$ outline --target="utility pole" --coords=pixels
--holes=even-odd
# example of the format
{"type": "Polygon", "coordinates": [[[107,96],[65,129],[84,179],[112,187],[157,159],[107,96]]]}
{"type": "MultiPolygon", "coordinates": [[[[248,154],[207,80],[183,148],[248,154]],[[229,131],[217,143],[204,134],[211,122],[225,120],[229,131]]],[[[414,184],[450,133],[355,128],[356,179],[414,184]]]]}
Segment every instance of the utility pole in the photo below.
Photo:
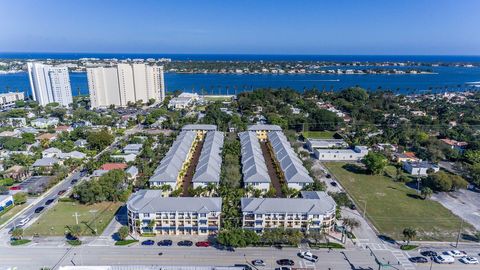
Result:
{"type": "Polygon", "coordinates": [[[463,228],[464,221],[465,220],[461,219],[461,222],[457,237],[456,242],[456,243],[455,247],[458,248],[459,241],[461,233],[463,228]]]}

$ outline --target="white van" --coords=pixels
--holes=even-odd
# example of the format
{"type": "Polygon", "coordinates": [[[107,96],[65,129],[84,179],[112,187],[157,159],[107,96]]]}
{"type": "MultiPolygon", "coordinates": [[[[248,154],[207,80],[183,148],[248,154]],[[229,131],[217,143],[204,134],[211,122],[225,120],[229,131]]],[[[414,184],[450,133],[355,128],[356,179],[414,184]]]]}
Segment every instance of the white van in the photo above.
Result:
{"type": "Polygon", "coordinates": [[[25,226],[30,220],[30,218],[28,217],[22,217],[18,223],[17,222],[16,226],[21,227],[25,226]]]}
{"type": "Polygon", "coordinates": [[[455,260],[454,257],[447,255],[439,255],[434,257],[435,262],[439,263],[440,264],[450,264],[454,263],[455,260]]]}

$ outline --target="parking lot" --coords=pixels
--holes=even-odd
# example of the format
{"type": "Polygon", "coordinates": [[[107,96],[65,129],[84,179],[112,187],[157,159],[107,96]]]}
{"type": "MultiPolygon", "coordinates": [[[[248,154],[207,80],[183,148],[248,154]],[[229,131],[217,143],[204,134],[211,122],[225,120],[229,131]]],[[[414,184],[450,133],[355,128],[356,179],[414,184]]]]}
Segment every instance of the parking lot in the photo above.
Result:
{"type": "Polygon", "coordinates": [[[463,190],[447,193],[441,192],[443,193],[434,194],[431,199],[439,202],[445,207],[474,226],[478,230],[480,230],[480,193],[474,191],[461,189],[463,190]]]}

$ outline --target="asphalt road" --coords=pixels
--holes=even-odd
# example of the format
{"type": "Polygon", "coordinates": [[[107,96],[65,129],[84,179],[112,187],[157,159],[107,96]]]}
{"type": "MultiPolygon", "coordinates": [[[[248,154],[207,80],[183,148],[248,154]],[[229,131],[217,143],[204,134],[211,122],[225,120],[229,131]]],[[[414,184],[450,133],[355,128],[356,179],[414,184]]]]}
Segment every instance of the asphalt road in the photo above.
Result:
{"type": "MultiPolygon", "coordinates": [[[[34,201],[21,215],[7,223],[4,227],[3,231],[8,231],[13,228],[19,224],[20,220],[26,217],[30,218],[30,222],[38,218],[47,208],[51,207],[55,204],[59,197],[58,193],[63,190],[67,191],[73,187],[75,183],[72,184],[72,180],[76,179],[78,180],[86,174],[83,172],[75,172],[75,173],[63,180],[57,185],[47,191],[40,197],[41,199],[34,201]],[[42,206],[46,208],[39,213],[35,213],[36,209],[42,206]],[[50,205],[45,205],[46,201],[51,199],[55,200],[50,205]]],[[[25,228],[28,224],[24,226],[25,228]]]]}

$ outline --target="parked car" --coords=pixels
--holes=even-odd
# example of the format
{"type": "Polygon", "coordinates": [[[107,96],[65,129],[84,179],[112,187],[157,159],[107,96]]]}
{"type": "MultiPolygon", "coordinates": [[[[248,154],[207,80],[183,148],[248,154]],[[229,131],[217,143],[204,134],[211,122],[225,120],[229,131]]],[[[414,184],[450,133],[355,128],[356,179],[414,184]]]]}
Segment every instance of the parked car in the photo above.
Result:
{"type": "Polygon", "coordinates": [[[255,266],[266,266],[266,264],[263,260],[259,259],[256,259],[252,261],[252,264],[255,266]]]}
{"type": "Polygon", "coordinates": [[[67,190],[61,190],[56,194],[59,196],[63,195],[66,191],[67,190]]]}
{"type": "Polygon", "coordinates": [[[235,264],[234,267],[242,267],[243,269],[244,270],[253,270],[249,265],[245,264],[235,264]]]}
{"type": "Polygon", "coordinates": [[[198,247],[208,247],[210,246],[210,242],[206,241],[198,241],[200,242],[196,242],[195,245],[198,247]]]}
{"type": "Polygon", "coordinates": [[[162,240],[158,242],[157,245],[160,246],[172,246],[173,243],[172,240],[162,240]]]}
{"type": "Polygon", "coordinates": [[[446,251],[442,254],[454,257],[463,257],[467,255],[466,252],[457,250],[449,250],[451,251],[446,251]]]}
{"type": "Polygon", "coordinates": [[[282,265],[282,266],[286,265],[288,266],[292,266],[294,265],[294,261],[289,259],[281,259],[276,261],[278,265],[282,265]]]}
{"type": "Polygon", "coordinates": [[[78,181],[78,179],[74,179],[70,182],[71,184],[72,185],[73,185],[77,183],[78,181]]]}
{"type": "Polygon", "coordinates": [[[331,178],[331,175],[330,174],[326,174],[325,177],[327,178],[331,178]]]}
{"type": "Polygon", "coordinates": [[[427,263],[428,261],[429,260],[425,257],[419,256],[415,256],[417,257],[410,257],[409,260],[414,263],[427,263]]]}
{"type": "Polygon", "coordinates": [[[41,206],[37,208],[33,211],[38,214],[39,213],[43,211],[44,207],[42,206],[41,206]]]}
{"type": "Polygon", "coordinates": [[[141,245],[150,246],[155,244],[155,241],[153,240],[146,240],[142,242],[141,241],[141,245]]]}
{"type": "Polygon", "coordinates": [[[435,262],[441,264],[450,264],[454,263],[455,260],[454,257],[447,255],[437,255],[439,256],[435,256],[434,259],[435,262]]]}
{"type": "Polygon", "coordinates": [[[309,251],[306,251],[298,253],[298,256],[309,261],[313,262],[317,262],[318,260],[318,256],[314,255],[309,251]]]}
{"type": "Polygon", "coordinates": [[[179,242],[176,244],[179,246],[192,246],[193,244],[193,242],[188,240],[183,240],[179,242]]]}
{"type": "Polygon", "coordinates": [[[49,205],[54,202],[55,199],[50,199],[46,201],[45,204],[45,205],[49,205]]]}
{"type": "Polygon", "coordinates": [[[357,209],[355,204],[352,203],[350,206],[351,211],[352,210],[356,210],[357,209]]]}
{"type": "Polygon", "coordinates": [[[479,260],[477,258],[469,256],[467,256],[460,258],[459,261],[466,264],[479,264],[479,260]]]}
{"type": "Polygon", "coordinates": [[[419,253],[423,256],[431,257],[434,257],[438,255],[437,252],[433,251],[423,251],[419,253]]]}
{"type": "Polygon", "coordinates": [[[337,183],[332,181],[333,182],[330,182],[331,185],[335,187],[337,186],[337,183]]]}

